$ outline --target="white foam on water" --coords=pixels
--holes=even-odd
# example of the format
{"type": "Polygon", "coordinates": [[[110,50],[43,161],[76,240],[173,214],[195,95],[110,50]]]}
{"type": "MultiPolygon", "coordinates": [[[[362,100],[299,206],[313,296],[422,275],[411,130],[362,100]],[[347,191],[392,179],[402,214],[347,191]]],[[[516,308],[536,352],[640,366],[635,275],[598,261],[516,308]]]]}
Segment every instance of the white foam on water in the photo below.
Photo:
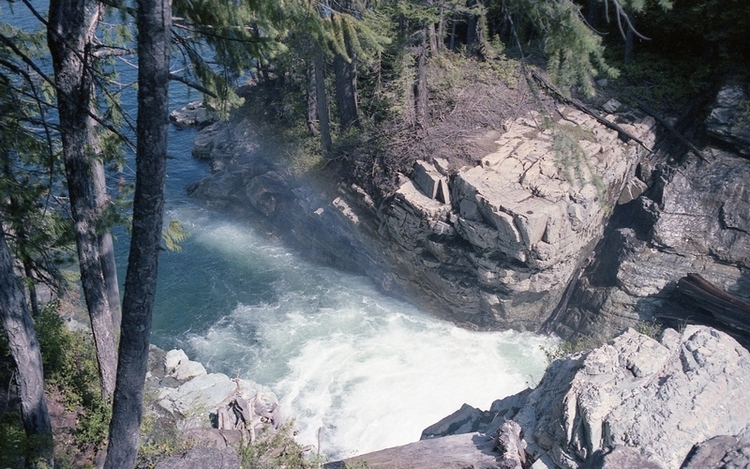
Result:
{"type": "Polygon", "coordinates": [[[542,375],[547,362],[541,347],[553,341],[530,333],[469,331],[432,317],[405,303],[380,294],[368,279],[309,264],[281,246],[266,241],[245,225],[224,221],[194,220],[188,211],[179,215],[194,235],[192,241],[237,267],[232,289],[249,288],[262,280],[264,295],[256,301],[239,302],[229,311],[218,311],[209,323],[186,334],[185,342],[194,358],[203,362],[209,370],[237,374],[272,388],[280,398],[286,416],[295,419],[301,445],[317,445],[320,431],[321,452],[334,459],[417,441],[423,429],[455,411],[464,403],[487,410],[493,401],[535,385],[542,375]]]}

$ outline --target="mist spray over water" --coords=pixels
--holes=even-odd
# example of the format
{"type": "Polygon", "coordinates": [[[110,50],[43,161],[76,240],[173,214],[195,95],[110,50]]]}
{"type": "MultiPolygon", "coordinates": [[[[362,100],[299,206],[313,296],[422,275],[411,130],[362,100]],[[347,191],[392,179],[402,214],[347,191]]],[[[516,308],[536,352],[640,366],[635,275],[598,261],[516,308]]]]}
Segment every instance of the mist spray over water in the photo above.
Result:
{"type": "Polygon", "coordinates": [[[322,453],[333,459],[417,441],[423,429],[459,408],[464,402],[486,410],[493,401],[537,384],[547,364],[541,346],[551,344],[549,339],[527,333],[469,331],[432,317],[408,304],[380,294],[368,279],[307,263],[291,251],[258,235],[250,226],[188,205],[172,211],[171,216],[182,221],[192,235],[181,254],[166,256],[170,262],[183,263],[165,268],[162,298],[155,321],[155,336],[171,346],[185,347],[193,359],[202,361],[209,370],[240,376],[270,387],[279,396],[285,416],[296,419],[300,444],[317,446],[319,434],[322,453]]]}

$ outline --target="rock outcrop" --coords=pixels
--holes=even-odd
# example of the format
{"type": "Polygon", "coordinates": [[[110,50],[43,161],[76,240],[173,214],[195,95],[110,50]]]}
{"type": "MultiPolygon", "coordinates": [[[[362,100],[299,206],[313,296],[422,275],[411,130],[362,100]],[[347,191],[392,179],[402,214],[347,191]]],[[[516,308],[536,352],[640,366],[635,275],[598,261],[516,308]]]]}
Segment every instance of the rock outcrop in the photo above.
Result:
{"type": "Polygon", "coordinates": [[[745,302],[750,300],[750,196],[747,183],[750,177],[750,161],[741,155],[750,155],[750,120],[747,84],[731,82],[721,88],[706,123],[706,130],[714,139],[712,145],[701,150],[701,156],[690,152],[680,164],[652,163],[647,159],[641,161],[636,174],[649,185],[641,195],[616,210],[590,264],[576,284],[571,286],[570,301],[550,329],[565,337],[610,337],[635,322],[654,320],[676,327],[689,323],[707,324],[732,334],[749,347],[748,330],[726,325],[680,292],[678,282],[689,274],[698,274],[712,284],[745,302]]]}
{"type": "Polygon", "coordinates": [[[223,449],[204,447],[197,447],[190,450],[181,457],[172,457],[160,462],[156,465],[156,469],[204,469],[208,468],[217,469],[236,469],[240,467],[240,460],[236,451],[227,448],[223,449]]]}
{"type": "MultiPolygon", "coordinates": [[[[202,364],[190,360],[182,350],[172,350],[165,353],[152,345],[150,356],[150,365],[146,381],[148,393],[153,396],[154,406],[160,413],[168,415],[184,429],[204,429],[217,428],[223,430],[248,430],[252,433],[264,427],[276,428],[284,423],[277,397],[269,390],[251,381],[237,378],[233,379],[222,373],[207,373],[202,364]],[[241,418],[243,425],[221,425],[222,412],[227,417],[232,411],[232,400],[244,403],[241,418]]],[[[208,433],[194,432],[194,435],[202,435],[206,437],[196,439],[212,440],[208,433]]]]}
{"type": "MultiPolygon", "coordinates": [[[[477,166],[454,169],[447,160],[417,161],[410,175],[403,175],[394,194],[378,206],[358,186],[340,186],[336,195],[305,186],[260,155],[247,121],[210,126],[197,137],[194,155],[212,160],[216,173],[190,189],[191,193],[220,206],[249,211],[269,219],[279,233],[319,260],[370,275],[384,290],[407,297],[444,318],[481,327],[527,329],[535,330],[550,317],[566,289],[601,237],[607,219],[624,192],[628,201],[641,191],[642,183],[633,183],[633,170],[644,150],[641,143],[625,142],[613,131],[579,110],[558,106],[559,120],[542,129],[543,117],[534,114],[507,122],[507,130],[496,143],[497,151],[484,157],[477,166]]],[[[608,116],[647,145],[653,142],[653,118],[608,116]]]]}
{"type": "Polygon", "coordinates": [[[216,113],[210,110],[205,108],[202,102],[196,101],[189,104],[179,109],[176,109],[170,112],[169,119],[172,124],[181,129],[194,126],[200,128],[210,125],[218,120],[216,113]]]}
{"type": "MultiPolygon", "coordinates": [[[[544,131],[538,129],[539,116],[519,119],[509,124],[509,129],[496,143],[499,150],[482,158],[480,166],[459,169],[454,175],[447,172],[447,163],[438,159],[434,163],[416,162],[413,179],[404,178],[394,197],[382,207],[380,233],[392,241],[390,250],[397,272],[406,271],[415,273],[399,279],[400,283],[417,286],[421,292],[448,306],[451,318],[483,326],[536,330],[549,316],[559,302],[566,287],[603,233],[603,226],[629,180],[632,168],[639,158],[641,148],[635,143],[625,144],[619,140],[616,132],[603,126],[590,116],[574,109],[561,109],[564,120],[544,131]]],[[[646,118],[621,125],[645,141],[651,141],[654,119],[646,118]]]]}
{"type": "Polygon", "coordinates": [[[584,336],[599,334],[609,336],[638,321],[656,319],[677,327],[681,323],[698,321],[718,327],[706,314],[696,310],[695,305],[682,300],[677,287],[679,279],[694,272],[743,301],[750,301],[750,191],[747,185],[750,175],[750,161],[722,150],[704,149],[707,161],[692,157],[678,169],[662,164],[653,171],[653,183],[650,189],[615,215],[594,261],[578,283],[567,310],[556,326],[556,332],[565,337],[577,334],[584,336]]]}
{"type": "Polygon", "coordinates": [[[729,145],[744,155],[750,155],[750,87],[747,83],[735,78],[736,82],[726,83],[718,92],[712,109],[706,120],[706,129],[711,136],[729,145]]]}
{"type": "MultiPolygon", "coordinates": [[[[669,469],[725,466],[707,464],[706,461],[725,461],[728,467],[745,467],[750,461],[747,437],[750,425],[750,353],[728,335],[706,326],[688,326],[680,333],[668,328],[659,342],[631,329],[596,350],[572,355],[552,362],[537,388],[494,402],[489,411],[471,410],[469,405],[425,431],[430,448],[439,447],[445,436],[463,432],[476,444],[463,449],[476,455],[493,455],[496,459],[493,465],[463,467],[522,467],[502,465],[512,458],[518,459],[518,448],[524,448],[525,456],[534,469],[643,467],[669,469]],[[524,440],[498,444],[512,440],[512,434],[524,440]],[[520,426],[518,431],[508,431],[514,425],[520,426]],[[495,440],[494,446],[485,442],[495,440]]],[[[416,468],[443,467],[441,453],[427,453],[410,465],[390,466],[416,468]]],[[[388,461],[400,454],[403,449],[378,451],[372,461],[388,461]]],[[[370,455],[365,454],[356,459],[370,463],[370,455]]],[[[409,454],[418,454],[417,447],[412,445],[409,454]]],[[[471,455],[460,455],[468,461],[471,455]]],[[[423,454],[429,446],[421,446],[423,454]]]]}
{"type": "Polygon", "coordinates": [[[619,445],[636,448],[642,456],[666,468],[678,468],[693,446],[717,435],[734,435],[743,431],[750,423],[750,391],[745,384],[750,378],[750,353],[727,335],[707,327],[689,326],[680,334],[668,328],[660,343],[631,329],[604,346],[589,353],[554,362],[537,388],[530,394],[526,404],[514,418],[524,429],[530,452],[537,458],[547,457],[560,467],[577,467],[598,451],[619,445]]]}

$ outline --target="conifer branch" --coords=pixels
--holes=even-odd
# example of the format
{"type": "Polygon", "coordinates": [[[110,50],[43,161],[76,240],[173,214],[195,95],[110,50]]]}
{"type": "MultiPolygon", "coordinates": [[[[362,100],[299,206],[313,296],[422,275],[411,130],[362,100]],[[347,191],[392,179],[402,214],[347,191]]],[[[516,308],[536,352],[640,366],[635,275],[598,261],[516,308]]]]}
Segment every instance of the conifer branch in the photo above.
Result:
{"type": "Polygon", "coordinates": [[[179,82],[184,84],[191,88],[192,88],[213,98],[218,99],[218,95],[213,92],[207,88],[199,84],[189,80],[188,79],[173,73],[169,73],[169,78],[170,80],[179,82]]]}

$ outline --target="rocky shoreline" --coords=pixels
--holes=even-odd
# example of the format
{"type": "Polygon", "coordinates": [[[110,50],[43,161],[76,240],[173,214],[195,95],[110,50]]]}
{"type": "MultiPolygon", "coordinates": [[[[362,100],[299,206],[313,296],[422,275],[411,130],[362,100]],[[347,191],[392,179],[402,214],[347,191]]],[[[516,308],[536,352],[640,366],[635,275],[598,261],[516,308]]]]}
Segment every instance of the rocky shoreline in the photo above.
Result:
{"type": "Polygon", "coordinates": [[[251,117],[212,125],[198,134],[193,155],[211,161],[213,173],[188,191],[211,205],[256,218],[275,234],[317,261],[370,276],[387,293],[406,298],[440,317],[472,328],[529,330],[557,334],[564,338],[596,337],[600,343],[627,327],[636,327],[639,322],[659,320],[675,327],[694,321],[733,331],[681,300],[677,281],[692,272],[745,301],[750,300],[750,196],[745,183],[750,175],[750,164],[742,155],[750,145],[743,127],[730,123],[750,94],[744,86],[729,85],[721,90],[706,125],[709,135],[729,137],[704,148],[699,156],[689,152],[681,163],[656,162],[646,148],[653,145],[659,131],[654,119],[611,101],[601,107],[605,117],[639,141],[627,138],[575,108],[558,105],[558,122],[544,130],[538,129],[539,115],[521,116],[505,123],[506,132],[496,142],[496,149],[474,166],[454,167],[454,162],[439,158],[416,162],[411,173],[401,175],[397,190],[379,205],[357,185],[340,183],[334,192],[296,179],[261,151],[251,117]],[[728,146],[744,141],[740,148],[728,146]]]}
{"type": "MultiPolygon", "coordinates": [[[[750,353],[726,334],[704,326],[688,326],[680,333],[668,328],[659,341],[630,329],[603,346],[592,351],[574,354],[552,362],[537,388],[493,402],[488,412],[466,406],[423,431],[421,442],[352,458],[348,463],[367,462],[369,468],[524,468],[545,469],[568,468],[663,468],[683,469],[745,467],[750,463],[750,392],[746,384],[750,378],[750,353]],[[453,450],[444,458],[429,449],[443,445],[453,450]]],[[[345,467],[338,463],[331,463],[328,468],[345,467]]]]}
{"type": "MultiPolygon", "coordinates": [[[[493,402],[487,411],[467,405],[424,430],[419,442],[324,464],[329,469],[365,464],[372,469],[484,468],[551,469],[563,468],[618,469],[625,467],[699,469],[711,467],[746,467],[750,458],[750,353],[727,334],[705,326],[687,326],[682,332],[666,328],[659,341],[630,329],[597,349],[565,356],[552,362],[538,386],[493,402]]],[[[162,461],[157,467],[161,469],[204,468],[206,461],[222,461],[220,467],[234,468],[239,466],[236,450],[240,443],[254,440],[244,432],[248,426],[223,427],[216,416],[234,399],[248,409],[247,419],[256,431],[279,428],[283,420],[275,395],[251,382],[206,372],[202,365],[189,360],[181,349],[165,352],[153,347],[147,386],[154,398],[153,412],[164,413],[179,425],[182,436],[199,444],[185,455],[162,461]]]]}
{"type": "Polygon", "coordinates": [[[351,463],[366,461],[371,468],[483,467],[554,468],[646,467],[663,468],[742,467],[750,462],[750,418],[749,397],[750,361],[747,350],[725,333],[695,323],[717,326],[747,345],[747,323],[726,324],[685,295],[678,285],[687,274],[697,274],[738,301],[750,301],[750,203],[747,123],[742,124],[741,105],[750,99],[750,87],[731,83],[721,89],[705,126],[712,144],[678,162],[655,162],[648,150],[660,132],[653,119],[611,102],[602,107],[603,116],[638,139],[627,138],[577,109],[558,104],[556,130],[540,130],[534,113],[506,122],[495,151],[477,165],[457,168],[442,158],[416,162],[411,173],[402,175],[394,194],[378,205],[357,185],[339,184],[335,193],[298,181],[262,153],[250,118],[209,125],[198,135],[193,156],[211,161],[212,175],[189,189],[191,194],[223,209],[239,211],[266,224],[268,230],[323,263],[369,275],[385,291],[408,299],[441,317],[472,328],[509,328],[557,333],[564,338],[593,338],[604,346],[553,362],[537,388],[493,403],[488,412],[466,406],[426,430],[420,443],[357,457],[351,463]],[[674,325],[658,341],[628,329],[648,320],[674,325]]]}
{"type": "MultiPolygon", "coordinates": [[[[537,387],[492,403],[489,412],[466,406],[426,429],[420,442],[346,460],[351,464],[367,461],[369,468],[524,468],[545,469],[568,468],[610,469],[633,468],[671,468],[692,469],[718,467],[746,467],[750,462],[750,392],[745,384],[750,376],[750,353],[727,335],[707,327],[689,326],[681,333],[667,328],[660,342],[630,329],[598,349],[568,356],[553,362],[537,387]],[[453,450],[447,458],[437,457],[429,449],[443,444],[453,450]]],[[[328,468],[345,467],[340,463],[330,463],[328,468]]]]}

